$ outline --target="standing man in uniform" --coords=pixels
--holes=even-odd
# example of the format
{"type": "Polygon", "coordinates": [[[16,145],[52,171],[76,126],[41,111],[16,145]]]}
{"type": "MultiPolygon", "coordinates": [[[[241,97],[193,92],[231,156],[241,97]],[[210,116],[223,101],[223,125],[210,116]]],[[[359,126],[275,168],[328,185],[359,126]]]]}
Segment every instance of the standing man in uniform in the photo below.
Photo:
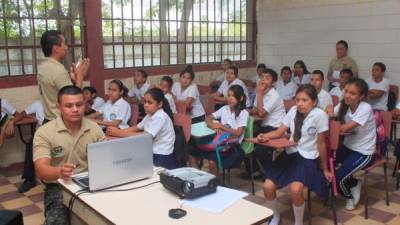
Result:
{"type": "Polygon", "coordinates": [[[342,69],[349,69],[353,72],[353,76],[356,77],[358,76],[358,67],[354,59],[349,56],[348,55],[348,44],[345,40],[341,40],[336,43],[336,57],[330,61],[328,68],[328,72],[327,77],[330,82],[329,85],[329,90],[330,90],[335,87],[340,85],[339,80],[340,82],[340,73],[342,69]]]}
{"type": "Polygon", "coordinates": [[[33,156],[35,167],[37,177],[45,183],[44,196],[44,201],[45,225],[68,225],[68,209],[63,204],[63,198],[60,185],[57,183],[57,179],[61,178],[68,181],[74,173],[78,173],[87,169],[87,155],[86,146],[91,143],[103,141],[105,137],[100,127],[95,123],[84,117],[84,105],[83,94],[80,88],[71,85],[63,87],[58,94],[58,102],[57,107],[61,115],[44,125],[38,129],[34,137],[33,144],[33,156]]]}
{"type": "MultiPolygon", "coordinates": [[[[40,100],[43,106],[45,118],[43,124],[56,118],[58,112],[56,108],[57,98],[57,94],[60,89],[65,86],[74,84],[78,87],[82,88],[82,83],[87,74],[90,63],[89,59],[83,59],[77,67],[73,63],[70,68],[70,72],[67,71],[62,63],[66,56],[68,51],[68,47],[64,37],[60,31],[52,30],[48,30],[43,33],[40,41],[41,47],[45,57],[44,61],[38,66],[38,78],[37,76],[40,98],[40,100]]],[[[33,162],[32,159],[32,140],[26,146],[24,169],[22,177],[25,179],[18,189],[20,193],[26,192],[36,185],[33,162]]]]}

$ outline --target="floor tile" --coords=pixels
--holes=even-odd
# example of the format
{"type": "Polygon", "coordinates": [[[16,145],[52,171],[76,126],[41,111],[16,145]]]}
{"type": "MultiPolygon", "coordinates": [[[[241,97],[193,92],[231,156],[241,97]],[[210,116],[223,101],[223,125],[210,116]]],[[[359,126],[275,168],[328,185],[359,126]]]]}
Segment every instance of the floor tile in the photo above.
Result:
{"type": "MultiPolygon", "coordinates": [[[[395,217],[396,216],[395,214],[371,207],[368,211],[369,219],[370,220],[374,220],[383,223],[385,223],[389,221],[395,217]]],[[[360,216],[364,216],[364,213],[361,213],[360,216]]]]}
{"type": "Polygon", "coordinates": [[[25,197],[20,197],[22,198],[19,198],[7,201],[1,203],[5,208],[10,209],[14,209],[19,208],[33,204],[33,203],[29,198],[25,197]]]}

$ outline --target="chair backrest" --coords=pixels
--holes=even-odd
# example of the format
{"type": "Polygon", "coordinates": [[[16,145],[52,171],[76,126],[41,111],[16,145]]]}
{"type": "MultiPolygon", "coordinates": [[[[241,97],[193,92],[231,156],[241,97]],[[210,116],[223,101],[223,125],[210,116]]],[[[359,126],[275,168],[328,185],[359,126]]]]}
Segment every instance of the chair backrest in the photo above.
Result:
{"type": "Polygon", "coordinates": [[[396,85],[390,85],[389,87],[389,91],[394,93],[395,94],[395,98],[396,102],[398,100],[399,90],[398,86],[396,85]]]}
{"type": "Polygon", "coordinates": [[[197,85],[198,89],[198,90],[201,96],[202,95],[209,94],[211,91],[211,87],[207,85],[197,85]]]}
{"type": "Polygon", "coordinates": [[[329,144],[330,150],[334,150],[335,151],[337,150],[339,146],[340,132],[340,123],[339,121],[331,120],[329,122],[329,144]]]}
{"type": "Polygon", "coordinates": [[[215,105],[215,101],[212,95],[206,94],[208,95],[200,95],[200,100],[206,113],[206,115],[209,115],[214,112],[215,105]]]}
{"type": "Polygon", "coordinates": [[[133,126],[137,125],[139,117],[139,108],[137,104],[130,104],[131,108],[131,117],[129,121],[129,125],[132,126],[133,126]]]}
{"type": "Polygon", "coordinates": [[[186,114],[188,106],[184,101],[177,101],[175,102],[177,113],[186,114]]]}
{"type": "Polygon", "coordinates": [[[286,113],[287,112],[296,104],[295,100],[284,100],[284,105],[286,113]]]}
{"type": "Polygon", "coordinates": [[[333,104],[333,106],[336,106],[339,102],[339,97],[335,95],[331,95],[333,104]]]}
{"type": "Polygon", "coordinates": [[[181,126],[183,130],[186,142],[189,142],[191,134],[190,135],[191,129],[191,116],[189,115],[179,113],[175,113],[177,114],[174,114],[174,125],[179,126],[181,126]]]}
{"type": "MultiPolygon", "coordinates": [[[[246,140],[248,138],[253,138],[254,128],[254,118],[251,116],[249,116],[247,123],[246,130],[245,128],[244,140],[246,140]]],[[[241,146],[242,150],[244,151],[245,155],[250,154],[254,149],[254,143],[245,141],[242,141],[241,146]]]]}
{"type": "Polygon", "coordinates": [[[390,139],[391,128],[392,120],[392,116],[391,112],[383,111],[385,112],[382,112],[383,125],[384,125],[385,132],[385,136],[389,139],[390,139]]]}

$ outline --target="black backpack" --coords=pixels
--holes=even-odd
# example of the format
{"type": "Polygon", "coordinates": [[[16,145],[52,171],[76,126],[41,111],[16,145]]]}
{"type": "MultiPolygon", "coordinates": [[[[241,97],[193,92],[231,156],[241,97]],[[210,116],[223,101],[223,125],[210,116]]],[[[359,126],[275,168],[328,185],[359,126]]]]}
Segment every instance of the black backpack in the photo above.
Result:
{"type": "Polygon", "coordinates": [[[390,91],[389,90],[388,96],[388,100],[387,105],[388,111],[392,111],[391,110],[395,109],[397,101],[396,97],[394,92],[390,91]]]}
{"type": "Polygon", "coordinates": [[[182,127],[174,125],[175,136],[174,151],[174,155],[176,163],[178,168],[187,166],[188,152],[188,148],[187,150],[188,145],[187,145],[182,127]]]}

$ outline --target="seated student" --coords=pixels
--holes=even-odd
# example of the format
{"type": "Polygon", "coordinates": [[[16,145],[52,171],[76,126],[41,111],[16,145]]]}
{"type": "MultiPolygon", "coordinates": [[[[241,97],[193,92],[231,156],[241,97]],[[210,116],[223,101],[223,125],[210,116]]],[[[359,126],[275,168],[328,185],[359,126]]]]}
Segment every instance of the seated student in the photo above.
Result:
{"type": "Polygon", "coordinates": [[[13,136],[15,131],[15,123],[21,119],[22,117],[21,115],[13,105],[9,103],[6,99],[1,99],[0,97],[0,105],[1,109],[0,120],[0,147],[3,142],[5,138],[9,138],[13,136]]]}
{"type": "Polygon", "coordinates": [[[159,84],[159,88],[163,91],[165,98],[167,99],[172,112],[173,114],[177,113],[175,102],[173,97],[171,93],[171,89],[173,84],[173,81],[171,77],[169,76],[163,76],[159,84]]]}
{"type": "Polygon", "coordinates": [[[280,221],[280,215],[276,195],[276,189],[290,185],[290,189],[295,219],[295,224],[303,224],[304,204],[303,190],[305,186],[322,198],[328,197],[328,189],[327,180],[331,181],[332,177],[328,169],[327,158],[327,149],[325,144],[326,136],[329,126],[329,120],[327,114],[317,107],[318,96],[317,91],[312,85],[307,84],[299,87],[296,93],[296,104],[286,115],[278,129],[269,133],[259,134],[256,138],[261,142],[266,142],[272,139],[283,137],[288,130],[291,130],[290,140],[296,142],[297,146],[288,148],[274,160],[270,168],[266,172],[264,186],[264,192],[267,202],[268,207],[272,209],[274,215],[269,225],[277,225],[280,221]]]}
{"type": "MultiPolygon", "coordinates": [[[[279,94],[273,87],[273,85],[276,81],[278,77],[277,73],[271,69],[264,69],[261,74],[261,79],[258,84],[256,91],[257,93],[256,97],[256,101],[252,110],[251,109],[251,114],[264,118],[261,124],[260,131],[256,134],[261,133],[266,133],[278,129],[285,115],[285,109],[283,101],[279,94]]],[[[272,153],[273,149],[264,147],[260,145],[256,145],[255,151],[255,155],[256,159],[260,162],[264,171],[271,164],[272,160],[272,153]]]]}
{"type": "Polygon", "coordinates": [[[280,96],[283,100],[291,100],[294,98],[296,91],[298,87],[297,84],[292,81],[292,72],[289,66],[284,66],[281,70],[281,77],[282,79],[276,82],[275,87],[280,96]]]}
{"type": "Polygon", "coordinates": [[[331,95],[326,91],[322,88],[324,83],[324,75],[322,71],[320,70],[314,70],[312,74],[311,83],[316,89],[318,93],[318,107],[323,110],[327,113],[329,117],[333,117],[333,103],[331,95]]]}
{"type": "Polygon", "coordinates": [[[104,100],[100,97],[97,96],[97,92],[95,88],[93,87],[87,86],[82,89],[85,103],[85,115],[88,115],[95,112],[100,110],[103,106],[105,104],[104,100]]]}
{"type": "Polygon", "coordinates": [[[368,94],[368,85],[364,80],[357,78],[349,80],[345,86],[344,93],[344,99],[335,108],[335,113],[342,124],[340,131],[349,134],[344,136],[344,140],[340,148],[336,154],[336,163],[341,163],[341,166],[335,171],[336,183],[338,187],[339,193],[343,195],[346,199],[346,210],[354,210],[360,199],[362,183],[353,177],[354,173],[370,165],[374,160],[374,155],[376,147],[376,125],[373,111],[370,105],[365,102],[368,94]]]}
{"type": "Polygon", "coordinates": [[[255,86],[259,83],[258,82],[261,78],[261,74],[263,70],[267,69],[266,65],[263,63],[257,65],[257,71],[256,69],[257,74],[253,76],[251,80],[252,80],[254,87],[257,87],[255,86]]]}
{"type": "Polygon", "coordinates": [[[153,161],[155,166],[160,166],[168,169],[172,169],[176,168],[176,164],[173,151],[174,150],[175,134],[173,126],[173,116],[166,98],[165,98],[162,90],[158,88],[151,88],[144,94],[144,107],[146,115],[142,121],[135,126],[120,130],[114,127],[107,127],[107,135],[122,137],[132,136],[139,132],[144,131],[152,135],[153,139],[153,161]]]}
{"type": "Polygon", "coordinates": [[[221,64],[222,70],[223,70],[221,74],[216,77],[215,80],[212,81],[210,85],[212,89],[212,92],[216,92],[221,84],[225,79],[226,75],[226,69],[233,65],[233,63],[230,59],[226,58],[226,60],[225,58],[221,64]]]}
{"type": "Polygon", "coordinates": [[[142,103],[142,101],[143,97],[146,92],[151,86],[150,84],[146,82],[147,80],[148,75],[146,71],[142,70],[139,70],[135,71],[133,87],[129,90],[128,95],[128,102],[131,104],[142,103]]]}
{"type": "Polygon", "coordinates": [[[87,153],[87,145],[96,142],[103,141],[105,137],[99,126],[95,123],[85,118],[84,117],[84,102],[82,92],[80,88],[71,85],[61,88],[58,94],[58,102],[57,107],[60,112],[60,116],[40,127],[35,133],[33,143],[33,156],[36,175],[40,180],[44,182],[44,211],[45,219],[44,224],[49,225],[65,225],[70,224],[68,208],[63,203],[63,197],[61,185],[56,181],[60,178],[69,182],[73,174],[88,170],[87,153]]]}
{"type": "MultiPolygon", "coordinates": [[[[243,88],[239,85],[232,85],[228,90],[228,105],[223,106],[219,110],[208,116],[206,120],[207,126],[214,130],[218,133],[224,131],[230,133],[229,139],[233,137],[238,137],[237,142],[225,152],[220,152],[222,164],[224,168],[230,168],[241,164],[244,154],[239,145],[243,139],[249,115],[248,111],[246,109],[246,99],[243,88]],[[220,120],[220,122],[212,122],[216,119],[220,120]]],[[[209,168],[211,173],[217,176],[218,174],[217,156],[215,151],[202,151],[196,147],[191,153],[189,157],[190,166],[197,167],[200,158],[209,159],[209,168]]]]}
{"type": "Polygon", "coordinates": [[[339,80],[339,86],[336,86],[330,90],[329,94],[332,96],[338,96],[339,100],[341,101],[343,98],[344,92],[344,88],[349,79],[353,78],[353,74],[352,70],[348,69],[343,69],[342,71],[341,69],[339,80]]]}
{"type": "Polygon", "coordinates": [[[230,66],[226,71],[226,78],[222,83],[217,92],[213,94],[215,100],[221,103],[215,105],[215,110],[217,110],[221,107],[227,103],[227,96],[229,87],[236,84],[239,85],[243,88],[246,98],[246,106],[248,109],[251,105],[250,104],[248,92],[247,88],[243,81],[238,78],[238,68],[235,66],[230,66]]]}
{"type": "Polygon", "coordinates": [[[197,123],[205,120],[205,112],[200,100],[200,95],[196,84],[193,82],[195,75],[192,69],[192,65],[188,65],[180,74],[180,81],[173,84],[171,92],[175,96],[177,101],[183,101],[191,108],[190,113],[192,119],[192,123],[197,123]]]}
{"type": "Polygon", "coordinates": [[[35,117],[37,121],[37,123],[40,127],[43,123],[44,119],[44,111],[43,106],[40,101],[41,100],[36,100],[23,111],[21,113],[22,116],[25,117],[31,114],[35,114],[35,117]]]}
{"type": "Polygon", "coordinates": [[[386,65],[380,62],[375,62],[372,68],[372,78],[368,78],[366,81],[369,87],[368,96],[368,101],[371,105],[373,109],[373,110],[386,111],[387,109],[388,96],[389,92],[390,82],[388,79],[384,78],[384,74],[386,70],[386,65]]]}
{"type": "Polygon", "coordinates": [[[96,122],[104,128],[111,126],[112,127],[117,127],[120,129],[129,128],[128,122],[131,116],[131,108],[128,102],[124,100],[127,92],[127,88],[124,85],[121,80],[112,80],[109,84],[108,91],[109,99],[98,112],[94,113],[88,116],[94,119],[95,123],[96,122]]]}
{"type": "Polygon", "coordinates": [[[296,83],[299,86],[303,84],[309,84],[311,80],[311,76],[305,64],[302,60],[299,60],[295,62],[294,67],[294,73],[292,79],[292,81],[296,83]]]}
{"type": "Polygon", "coordinates": [[[398,120],[400,120],[400,101],[398,101],[396,105],[395,109],[392,110],[392,113],[393,119],[398,120]]]}

